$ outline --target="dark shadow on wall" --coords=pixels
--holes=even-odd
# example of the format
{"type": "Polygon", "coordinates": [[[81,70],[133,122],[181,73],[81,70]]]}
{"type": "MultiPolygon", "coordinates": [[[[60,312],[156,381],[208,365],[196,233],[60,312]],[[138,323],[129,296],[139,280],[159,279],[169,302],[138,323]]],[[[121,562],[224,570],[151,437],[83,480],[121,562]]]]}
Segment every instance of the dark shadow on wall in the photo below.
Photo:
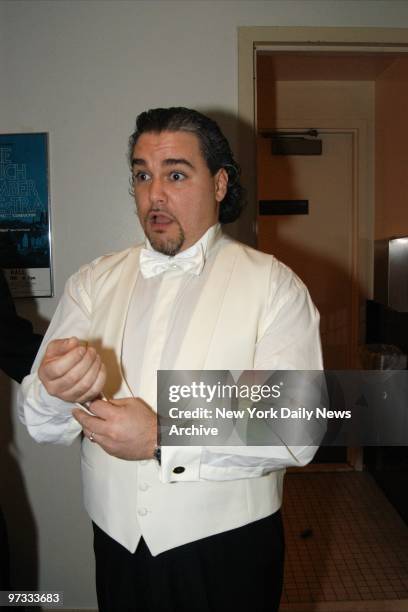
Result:
{"type": "MultiPolygon", "coordinates": [[[[215,120],[230,144],[235,159],[243,170],[246,165],[241,158],[243,153],[248,147],[252,147],[255,155],[255,147],[256,137],[252,126],[247,123],[240,120],[233,114],[217,108],[197,108],[197,110],[215,120]]],[[[256,246],[256,203],[248,200],[240,217],[237,221],[223,226],[223,230],[226,234],[239,241],[252,246],[256,246]]],[[[243,172],[241,176],[241,183],[246,190],[251,182],[255,182],[255,167],[253,176],[249,176],[243,172]]],[[[248,193],[253,193],[251,188],[248,193]]]]}

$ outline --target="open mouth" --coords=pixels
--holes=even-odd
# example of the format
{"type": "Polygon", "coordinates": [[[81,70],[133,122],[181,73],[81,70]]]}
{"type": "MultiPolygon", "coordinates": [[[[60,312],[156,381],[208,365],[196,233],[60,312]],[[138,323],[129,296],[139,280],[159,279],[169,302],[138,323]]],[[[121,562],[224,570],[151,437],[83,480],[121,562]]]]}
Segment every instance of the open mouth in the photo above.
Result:
{"type": "Polygon", "coordinates": [[[159,213],[151,213],[149,216],[149,222],[152,228],[157,229],[165,228],[172,224],[173,223],[173,219],[172,219],[166,215],[158,212],[159,213]]]}
{"type": "Polygon", "coordinates": [[[169,218],[161,214],[155,214],[151,216],[151,221],[156,224],[167,224],[172,223],[172,220],[169,218]]]}

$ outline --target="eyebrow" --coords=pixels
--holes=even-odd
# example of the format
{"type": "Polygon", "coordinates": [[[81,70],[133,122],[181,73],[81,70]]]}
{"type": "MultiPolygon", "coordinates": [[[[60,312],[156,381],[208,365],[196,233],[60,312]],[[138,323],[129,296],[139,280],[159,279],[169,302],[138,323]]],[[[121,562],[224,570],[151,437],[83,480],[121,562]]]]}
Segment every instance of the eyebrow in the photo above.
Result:
{"type": "MultiPolygon", "coordinates": [[[[191,162],[184,158],[168,158],[162,161],[162,165],[164,166],[185,165],[193,169],[195,168],[191,162]]],[[[145,160],[141,158],[132,158],[132,167],[137,166],[145,166],[147,165],[145,160]]]]}

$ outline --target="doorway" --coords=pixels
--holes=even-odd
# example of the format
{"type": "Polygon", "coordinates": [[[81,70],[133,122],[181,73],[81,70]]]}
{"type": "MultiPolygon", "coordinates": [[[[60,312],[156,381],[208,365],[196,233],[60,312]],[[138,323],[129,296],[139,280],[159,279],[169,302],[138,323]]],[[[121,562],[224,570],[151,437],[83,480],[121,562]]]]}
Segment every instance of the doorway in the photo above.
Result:
{"type": "MultiPolygon", "coordinates": [[[[322,148],[321,155],[300,155],[274,154],[272,145],[275,139],[266,133],[257,136],[258,200],[264,204],[258,211],[257,222],[258,249],[272,254],[291,268],[306,284],[314,302],[318,307],[321,319],[320,329],[325,368],[341,370],[351,368],[353,363],[354,332],[353,285],[353,237],[355,233],[353,210],[353,154],[354,145],[352,132],[326,132],[318,128],[316,137],[322,148]],[[290,208],[290,215],[284,208],[290,208]]],[[[290,131],[286,130],[284,140],[294,141],[290,131]]],[[[278,128],[278,134],[284,132],[278,128]]]]}
{"type": "MultiPolygon", "coordinates": [[[[239,51],[240,76],[239,85],[239,104],[242,129],[240,144],[246,151],[241,156],[244,177],[256,176],[256,180],[247,182],[251,205],[239,233],[246,241],[263,250],[274,254],[294,269],[307,285],[322,315],[322,330],[326,367],[341,369],[358,366],[358,345],[365,342],[365,300],[372,297],[374,240],[384,228],[381,218],[386,205],[384,184],[391,179],[381,176],[381,150],[374,155],[375,139],[383,138],[378,113],[384,110],[385,87],[376,87],[383,74],[392,73],[392,63],[407,62],[408,31],[396,30],[293,28],[241,28],[239,51]],[[323,147],[322,156],[272,156],[270,139],[264,132],[292,132],[317,128],[323,147]],[[260,214],[260,201],[294,201],[306,201],[308,208],[300,214],[260,214]],[[268,80],[266,95],[262,97],[261,79],[268,80]],[[327,169],[326,161],[333,166],[335,173],[327,169]]],[[[362,454],[349,449],[346,463],[356,469],[362,467],[362,454]]]]}

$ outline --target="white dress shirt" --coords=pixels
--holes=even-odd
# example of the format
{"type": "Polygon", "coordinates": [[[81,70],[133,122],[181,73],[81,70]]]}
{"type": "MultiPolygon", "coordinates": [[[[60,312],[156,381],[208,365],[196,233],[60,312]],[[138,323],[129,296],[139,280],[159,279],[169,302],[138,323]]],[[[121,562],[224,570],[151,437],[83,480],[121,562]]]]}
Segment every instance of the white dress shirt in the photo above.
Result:
{"type": "MultiPolygon", "coordinates": [[[[172,258],[173,267],[152,278],[145,278],[139,273],[133,292],[126,321],[122,355],[123,373],[130,388],[156,410],[156,372],[160,369],[171,370],[193,313],[199,301],[214,262],[221,231],[218,224],[209,229],[193,247],[172,258]],[[200,274],[185,272],[178,267],[178,258],[187,256],[198,246],[202,251],[205,264],[200,274]]],[[[22,383],[20,417],[36,441],[69,444],[82,432],[80,426],[70,413],[74,406],[49,395],[40,382],[36,373],[48,343],[53,339],[74,336],[87,341],[91,317],[90,266],[85,266],[68,280],[66,287],[33,366],[32,373],[22,383]]],[[[285,266],[275,259],[266,326],[255,348],[254,369],[265,370],[284,369],[322,369],[322,363],[318,327],[318,315],[302,282],[285,266]]],[[[315,446],[289,447],[163,447],[160,475],[162,482],[206,480],[225,480],[256,477],[290,466],[304,465],[311,460],[316,450],[315,446]],[[174,464],[186,466],[184,473],[177,475],[173,473],[174,464]]],[[[239,369],[239,364],[231,363],[230,370],[239,369]]],[[[243,292],[242,299],[251,299],[243,292]]],[[[147,241],[146,248],[152,249],[147,241]]]]}

